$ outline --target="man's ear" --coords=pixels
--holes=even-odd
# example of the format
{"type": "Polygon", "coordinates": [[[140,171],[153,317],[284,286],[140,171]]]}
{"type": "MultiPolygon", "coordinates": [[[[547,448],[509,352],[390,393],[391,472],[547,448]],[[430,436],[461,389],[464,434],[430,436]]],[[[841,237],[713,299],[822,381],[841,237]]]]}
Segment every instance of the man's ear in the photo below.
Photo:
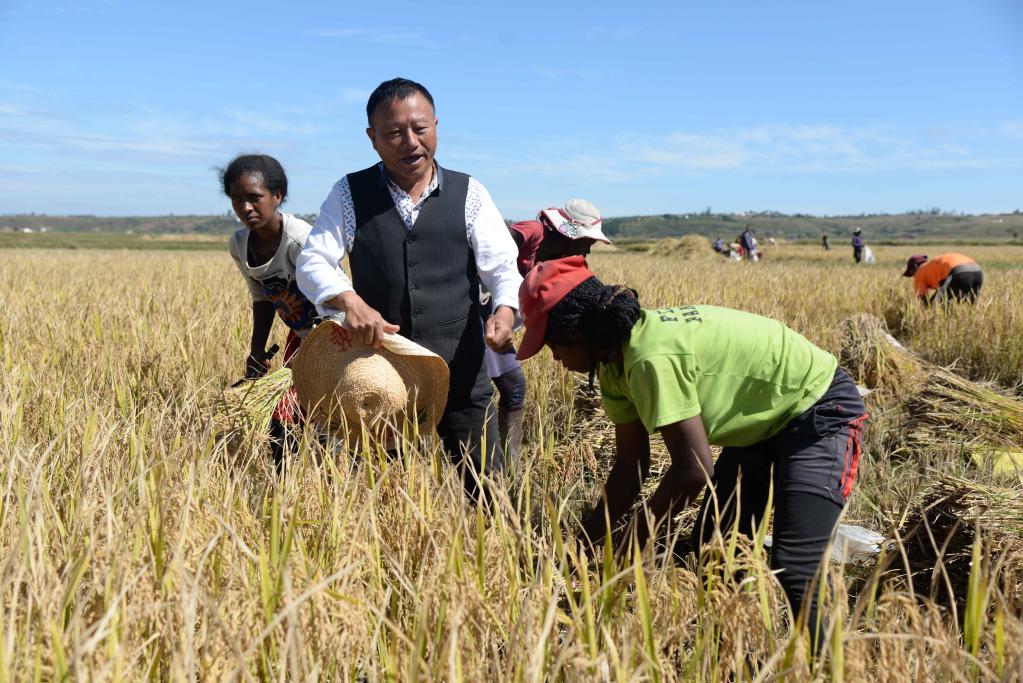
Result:
{"type": "Polygon", "coordinates": [[[366,134],[371,141],[375,146],[375,138],[376,140],[375,130],[371,127],[366,127],[366,134]]]}

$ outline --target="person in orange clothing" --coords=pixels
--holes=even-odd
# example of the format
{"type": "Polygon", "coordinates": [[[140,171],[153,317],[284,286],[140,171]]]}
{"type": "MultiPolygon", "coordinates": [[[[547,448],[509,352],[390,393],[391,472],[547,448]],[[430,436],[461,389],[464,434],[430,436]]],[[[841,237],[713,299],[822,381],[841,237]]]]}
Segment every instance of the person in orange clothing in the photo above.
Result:
{"type": "Polygon", "coordinates": [[[947,253],[929,260],[926,255],[914,255],[908,259],[904,277],[913,277],[917,296],[926,306],[936,301],[946,303],[950,297],[955,300],[976,303],[983,280],[983,275],[979,264],[969,257],[958,253],[947,253]],[[930,299],[926,298],[931,290],[936,290],[930,299]]]}

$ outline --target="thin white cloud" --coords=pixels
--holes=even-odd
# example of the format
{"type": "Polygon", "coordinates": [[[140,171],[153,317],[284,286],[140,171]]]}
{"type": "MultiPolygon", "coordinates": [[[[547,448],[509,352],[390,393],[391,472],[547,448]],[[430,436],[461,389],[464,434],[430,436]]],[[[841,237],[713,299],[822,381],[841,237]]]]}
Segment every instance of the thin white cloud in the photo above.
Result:
{"type": "Polygon", "coordinates": [[[1016,131],[1010,126],[1002,125],[1000,134],[986,135],[985,130],[999,131],[999,127],[942,127],[948,133],[938,139],[931,133],[876,126],[860,127],[827,124],[785,125],[772,124],[748,127],[725,128],[710,132],[675,132],[654,137],[629,134],[619,139],[617,159],[669,170],[704,172],[740,169],[807,172],[955,168],[973,169],[1020,165],[1019,154],[1012,154],[1003,144],[1016,131]]]}
{"type": "Polygon", "coordinates": [[[306,32],[307,37],[323,39],[339,39],[376,45],[381,45],[411,47],[419,47],[435,49],[444,47],[447,43],[420,32],[358,27],[344,27],[342,28],[329,28],[313,29],[306,32]]]}

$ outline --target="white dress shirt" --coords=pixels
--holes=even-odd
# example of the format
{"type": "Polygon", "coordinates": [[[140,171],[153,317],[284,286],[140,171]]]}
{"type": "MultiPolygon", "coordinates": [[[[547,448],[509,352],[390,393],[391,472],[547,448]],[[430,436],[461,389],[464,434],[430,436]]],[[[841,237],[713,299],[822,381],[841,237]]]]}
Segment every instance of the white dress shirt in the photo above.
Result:
{"type": "MultiPolygon", "coordinates": [[[[340,265],[346,253],[351,253],[355,239],[356,223],[354,205],[347,177],[343,176],[334,186],[321,207],[319,215],[297,260],[297,279],[300,288],[322,316],[334,315],[338,310],[324,304],[335,296],[354,289],[351,281],[340,265]]],[[[484,285],[493,295],[495,308],[502,305],[518,310],[518,291],[522,281],[516,263],[518,250],[503,219],[488,192],[478,181],[470,176],[465,205],[465,219],[468,243],[474,255],[478,273],[484,285]]],[[[388,178],[387,187],[400,216],[409,230],[413,228],[424,202],[438,184],[437,172],[417,203],[409,195],[388,178]]]]}

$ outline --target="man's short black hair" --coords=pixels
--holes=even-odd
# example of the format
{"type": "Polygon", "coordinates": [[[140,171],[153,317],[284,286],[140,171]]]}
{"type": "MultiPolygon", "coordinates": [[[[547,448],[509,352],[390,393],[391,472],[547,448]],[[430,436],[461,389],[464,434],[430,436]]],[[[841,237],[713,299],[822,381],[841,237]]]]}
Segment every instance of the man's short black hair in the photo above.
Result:
{"type": "Polygon", "coordinates": [[[366,110],[368,123],[372,127],[372,117],[377,108],[382,104],[405,99],[417,94],[421,94],[430,103],[431,107],[435,109],[434,101],[429,91],[421,84],[405,78],[394,78],[380,84],[371,94],[367,103],[366,110]]]}

